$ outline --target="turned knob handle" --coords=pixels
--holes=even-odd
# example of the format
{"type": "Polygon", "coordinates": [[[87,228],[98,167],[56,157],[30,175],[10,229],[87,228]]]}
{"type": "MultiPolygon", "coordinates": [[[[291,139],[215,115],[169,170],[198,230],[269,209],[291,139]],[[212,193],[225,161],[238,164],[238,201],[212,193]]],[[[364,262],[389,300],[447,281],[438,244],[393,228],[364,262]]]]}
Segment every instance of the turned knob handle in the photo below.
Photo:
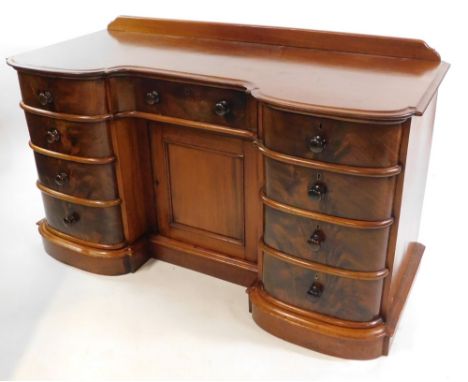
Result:
{"type": "Polygon", "coordinates": [[[320,182],[317,182],[309,188],[308,193],[310,197],[316,200],[322,200],[325,195],[327,191],[326,185],[320,182]]]}
{"type": "Polygon", "coordinates": [[[228,101],[224,100],[221,100],[215,104],[215,113],[219,116],[226,116],[230,111],[230,109],[228,101]]]}
{"type": "Polygon", "coordinates": [[[47,142],[51,144],[52,143],[60,141],[60,134],[58,130],[54,128],[47,130],[46,135],[47,142]]]}
{"type": "Polygon", "coordinates": [[[80,217],[79,216],[76,212],[74,212],[63,218],[64,223],[68,225],[71,225],[79,221],[80,217]]]}
{"type": "Polygon", "coordinates": [[[159,93],[155,90],[151,90],[153,91],[148,92],[145,97],[145,101],[148,105],[152,105],[156,104],[160,102],[160,97],[159,93]]]}
{"type": "Polygon", "coordinates": [[[39,100],[39,103],[43,106],[45,106],[52,103],[52,94],[48,91],[42,91],[44,92],[39,92],[38,96],[39,100]]]}
{"type": "Polygon", "coordinates": [[[320,283],[316,281],[314,281],[311,286],[309,290],[306,292],[310,295],[317,298],[321,296],[323,292],[324,288],[324,286],[320,283]]]}
{"type": "Polygon", "coordinates": [[[321,244],[324,240],[324,235],[322,231],[318,229],[316,229],[312,234],[310,237],[307,242],[309,243],[313,251],[316,252],[320,250],[321,246],[321,244]]]}
{"type": "Polygon", "coordinates": [[[63,186],[68,180],[68,174],[64,172],[59,172],[55,177],[55,183],[59,186],[63,186]]]}
{"type": "Polygon", "coordinates": [[[326,140],[323,136],[319,135],[316,135],[309,140],[309,150],[313,152],[314,153],[319,153],[323,151],[326,145],[326,140]]]}

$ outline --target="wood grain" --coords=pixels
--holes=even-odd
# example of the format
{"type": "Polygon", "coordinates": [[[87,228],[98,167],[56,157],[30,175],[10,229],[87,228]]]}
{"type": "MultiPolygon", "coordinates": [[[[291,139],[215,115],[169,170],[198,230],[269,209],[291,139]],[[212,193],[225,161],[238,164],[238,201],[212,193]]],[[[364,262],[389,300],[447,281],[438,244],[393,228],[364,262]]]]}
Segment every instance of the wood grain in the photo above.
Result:
{"type": "Polygon", "coordinates": [[[283,163],[265,158],[265,195],[269,198],[284,204],[303,209],[351,219],[375,221],[387,219],[391,217],[395,177],[378,178],[358,177],[323,171],[319,171],[283,163]],[[326,186],[325,196],[320,200],[315,199],[309,195],[308,189],[318,182],[326,186]]]}
{"type": "Polygon", "coordinates": [[[375,229],[358,229],[350,227],[342,226],[289,214],[267,206],[265,206],[265,220],[264,239],[266,244],[281,251],[297,257],[339,268],[361,271],[373,271],[385,268],[387,245],[389,233],[389,228],[375,229]],[[323,240],[318,250],[314,250],[308,240],[315,231],[319,229],[323,236],[323,240]]]}
{"type": "MultiPolygon", "coordinates": [[[[209,83],[215,85],[234,86],[246,88],[256,100],[289,109],[330,116],[383,121],[407,119],[414,115],[422,115],[442,80],[449,67],[423,42],[382,37],[350,36],[328,32],[324,33],[293,31],[271,28],[267,35],[275,35],[281,41],[301,41],[300,47],[284,45],[279,46],[268,43],[253,43],[242,41],[248,34],[255,42],[267,29],[247,26],[239,36],[239,40],[194,38],[183,28],[190,28],[191,24],[172,21],[130,19],[129,24],[148,23],[156,29],[177,31],[176,36],[151,33],[136,33],[119,30],[102,31],[66,42],[10,58],[7,62],[19,70],[64,77],[108,78],[117,75],[149,74],[209,83]]],[[[195,29],[233,35],[242,27],[219,26],[215,28],[207,24],[202,24],[195,29]]]]}
{"type": "Polygon", "coordinates": [[[436,51],[428,47],[426,43],[420,40],[346,33],[330,32],[292,28],[261,26],[180,20],[173,20],[124,16],[119,16],[108,25],[108,30],[112,31],[145,33],[175,36],[194,37],[204,39],[214,39],[247,42],[251,43],[287,46],[314,49],[349,52],[404,58],[413,58],[440,61],[440,57],[436,51]]]}
{"type": "Polygon", "coordinates": [[[281,28],[122,17],[110,24],[107,30],[11,58],[7,62],[18,70],[22,98],[20,106],[25,111],[47,219],[38,223],[46,251],[60,261],[91,272],[113,275],[133,272],[151,256],[248,287],[249,307],[255,321],[264,329],[284,339],[335,356],[367,360],[387,353],[425,247],[416,242],[432,135],[437,89],[449,67],[432,48],[416,40],[281,28]]]}
{"type": "Polygon", "coordinates": [[[116,249],[98,249],[86,245],[82,243],[77,243],[61,237],[56,234],[47,224],[45,220],[38,222],[39,232],[43,239],[44,246],[48,254],[60,261],[64,263],[83,270],[105,275],[119,275],[134,272],[147,261],[148,257],[147,243],[146,240],[141,240],[131,245],[116,249]]]}
{"type": "Polygon", "coordinates": [[[79,123],[50,118],[28,113],[25,114],[31,140],[34,145],[48,150],[73,156],[102,158],[113,156],[112,146],[108,132],[108,127],[105,122],[95,123],[79,123]],[[57,130],[60,139],[48,142],[48,132],[57,130]]]}
{"type": "Polygon", "coordinates": [[[59,231],[86,241],[99,243],[110,244],[120,243],[124,241],[120,209],[119,206],[104,208],[89,207],[60,200],[43,193],[42,195],[46,217],[48,224],[59,231]],[[75,224],[69,225],[64,222],[64,218],[74,213],[78,214],[79,219],[75,224]]]}
{"type": "Polygon", "coordinates": [[[266,292],[276,299],[301,308],[334,317],[354,321],[371,321],[379,316],[383,280],[353,280],[303,268],[284,261],[265,253],[264,258],[264,270],[262,279],[266,292]],[[307,292],[316,278],[325,287],[320,297],[310,296],[307,292]]]}
{"type": "Polygon", "coordinates": [[[263,116],[265,128],[263,135],[264,145],[270,149],[281,153],[322,162],[343,164],[348,166],[369,167],[390,167],[398,164],[399,146],[401,135],[401,124],[391,125],[363,124],[353,123],[287,112],[264,106],[263,116]],[[315,136],[319,136],[327,141],[322,152],[316,154],[310,150],[310,139],[315,136]]]}
{"type": "Polygon", "coordinates": [[[93,164],[83,164],[51,157],[35,153],[35,159],[40,183],[50,189],[76,197],[94,200],[113,200],[118,198],[114,169],[112,164],[97,165],[93,164]],[[57,182],[57,175],[63,176],[65,180],[57,182]]]}

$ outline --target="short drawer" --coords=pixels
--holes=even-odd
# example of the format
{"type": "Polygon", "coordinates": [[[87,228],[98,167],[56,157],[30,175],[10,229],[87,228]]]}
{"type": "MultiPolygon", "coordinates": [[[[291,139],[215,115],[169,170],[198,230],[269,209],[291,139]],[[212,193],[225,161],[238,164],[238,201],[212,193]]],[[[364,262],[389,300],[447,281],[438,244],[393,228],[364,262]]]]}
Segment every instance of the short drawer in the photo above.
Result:
{"type": "Polygon", "coordinates": [[[70,122],[26,113],[26,118],[30,136],[32,143],[37,146],[52,151],[75,156],[96,158],[111,157],[113,152],[106,122],[96,123],[88,123],[70,122]]]}
{"type": "Polygon", "coordinates": [[[60,200],[43,193],[43,199],[47,223],[52,227],[61,232],[79,239],[92,243],[113,245],[122,243],[124,240],[120,208],[119,206],[108,207],[102,208],[85,206],[60,200]]]}
{"type": "Polygon", "coordinates": [[[19,73],[19,79],[23,102],[27,105],[33,107],[51,111],[69,114],[88,115],[102,115],[107,113],[105,86],[104,80],[68,79],[64,79],[41,76],[24,73],[19,73]]]}
{"type": "Polygon", "coordinates": [[[395,183],[395,177],[368,177],[340,174],[327,171],[318,171],[310,168],[283,163],[269,158],[265,158],[265,192],[267,197],[284,204],[299,208],[345,218],[375,221],[389,219],[392,214],[393,194],[395,183]]]}
{"type": "Polygon", "coordinates": [[[250,130],[254,129],[250,120],[255,121],[256,113],[249,113],[249,107],[252,107],[245,92],[238,90],[214,87],[190,83],[174,82],[160,79],[142,78],[111,78],[110,82],[112,89],[112,106],[114,110],[123,111],[135,110],[188,120],[228,126],[233,128],[250,130]]]}
{"type": "Polygon", "coordinates": [[[263,269],[263,283],[266,291],[275,298],[284,302],[300,308],[333,317],[346,320],[363,322],[375,320],[379,315],[383,283],[383,279],[371,280],[363,280],[340,277],[303,268],[289,263],[265,253],[263,269]]]}
{"type": "Polygon", "coordinates": [[[384,269],[385,265],[389,228],[372,229],[352,228],[306,218],[290,214],[265,206],[265,217],[264,240],[268,246],[296,257],[331,266],[348,270],[373,272],[384,269]]]}
{"type": "Polygon", "coordinates": [[[402,133],[402,126],[398,124],[393,125],[361,124],[286,112],[267,107],[263,108],[263,138],[265,146],[275,151],[295,156],[326,162],[343,164],[352,166],[373,167],[389,167],[397,164],[402,133]]]}
{"type": "Polygon", "coordinates": [[[48,188],[55,190],[62,193],[82,198],[93,200],[110,200],[117,199],[117,188],[115,182],[115,177],[113,164],[84,164],[55,158],[35,153],[35,159],[40,183],[48,188]]]}

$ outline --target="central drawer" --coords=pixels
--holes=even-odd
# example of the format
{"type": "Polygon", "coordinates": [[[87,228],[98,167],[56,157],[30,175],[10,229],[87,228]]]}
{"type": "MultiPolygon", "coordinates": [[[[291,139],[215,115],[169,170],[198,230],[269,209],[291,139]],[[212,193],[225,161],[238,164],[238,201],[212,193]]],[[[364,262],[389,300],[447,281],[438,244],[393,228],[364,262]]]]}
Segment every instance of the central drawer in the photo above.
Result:
{"type": "Polygon", "coordinates": [[[250,108],[254,107],[254,102],[250,101],[247,93],[241,90],[174,81],[152,78],[130,77],[113,77],[108,80],[112,89],[111,94],[112,110],[120,112],[137,111],[194,121],[227,126],[238,129],[253,130],[255,122],[255,112],[251,112],[250,108]]]}

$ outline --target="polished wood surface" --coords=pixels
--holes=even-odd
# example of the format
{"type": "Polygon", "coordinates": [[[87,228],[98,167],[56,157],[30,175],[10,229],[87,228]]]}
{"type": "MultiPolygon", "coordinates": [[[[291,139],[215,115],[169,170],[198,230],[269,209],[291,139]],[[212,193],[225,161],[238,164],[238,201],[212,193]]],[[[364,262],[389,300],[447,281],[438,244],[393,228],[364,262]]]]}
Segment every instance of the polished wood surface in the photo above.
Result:
{"type": "Polygon", "coordinates": [[[398,164],[399,146],[401,135],[401,129],[399,124],[395,125],[360,124],[287,112],[264,106],[263,114],[264,124],[271,127],[264,131],[263,141],[266,147],[277,152],[324,162],[343,164],[351,166],[368,167],[388,167],[398,164]],[[319,147],[311,147],[312,138],[319,138],[324,141],[323,148],[319,147]]]}
{"type": "Polygon", "coordinates": [[[286,164],[267,158],[265,162],[265,195],[273,200],[299,208],[336,216],[353,219],[374,221],[387,219],[391,217],[392,204],[395,181],[395,177],[377,178],[348,176],[324,171],[316,171],[303,167],[286,164]],[[323,190],[319,197],[311,192],[311,188],[317,185],[323,186],[323,190]]]}
{"type": "Polygon", "coordinates": [[[70,240],[70,237],[60,235],[48,226],[47,221],[43,220],[38,223],[39,228],[39,232],[42,236],[45,249],[51,256],[64,263],[74,267],[95,273],[106,275],[119,275],[134,272],[143,264],[148,260],[147,240],[141,240],[134,243],[130,246],[108,247],[102,247],[98,248],[86,245],[85,243],[75,240],[70,240]]]}
{"type": "Polygon", "coordinates": [[[354,321],[370,321],[379,316],[383,280],[356,280],[332,275],[297,266],[266,253],[264,253],[264,271],[262,279],[267,293],[277,299],[306,310],[311,310],[315,312],[334,317],[354,321]],[[315,279],[324,286],[321,296],[311,296],[308,291],[315,279]]]}
{"type": "Polygon", "coordinates": [[[119,17],[104,31],[7,59],[18,72],[24,110],[38,173],[37,185],[43,197],[46,218],[38,223],[45,249],[54,258],[84,270],[111,276],[136,271],[150,256],[246,286],[250,309],[258,325],[281,338],[331,355],[355,359],[371,359],[387,353],[424,250],[417,237],[433,127],[437,89],[449,66],[422,41],[416,40],[281,28],[119,17]]]}
{"type": "Polygon", "coordinates": [[[256,254],[251,252],[253,247],[250,243],[255,241],[251,231],[245,229],[247,222],[253,219],[253,212],[245,207],[250,200],[256,198],[255,194],[245,192],[245,174],[250,170],[246,167],[256,164],[251,152],[245,150],[241,139],[198,133],[179,127],[151,124],[153,163],[153,167],[156,189],[157,211],[159,231],[169,237],[182,240],[237,257],[256,260],[256,254]]]}
{"type": "Polygon", "coordinates": [[[108,76],[119,73],[152,73],[241,86],[247,89],[257,100],[280,106],[322,114],[371,120],[399,120],[423,113],[448,69],[448,64],[441,62],[437,54],[422,41],[319,32],[248,26],[241,36],[250,35],[248,40],[232,38],[243,27],[205,23],[197,24],[199,33],[208,37],[198,39],[186,35],[193,23],[153,20],[144,20],[152,27],[138,28],[139,19],[121,18],[110,24],[109,29],[11,58],[8,63],[18,69],[72,76],[108,76]],[[222,34],[229,34],[232,39],[223,39],[222,34]],[[372,97],[355,96],[358,94],[372,94],[372,97]],[[170,24],[172,33],[164,33],[170,24]],[[281,46],[270,42],[282,41],[281,46]]]}
{"type": "Polygon", "coordinates": [[[258,141],[257,145],[262,154],[267,157],[275,160],[281,162],[308,168],[327,171],[334,173],[370,177],[385,177],[397,175],[401,172],[401,165],[395,165],[387,167],[369,167],[353,166],[317,161],[289,155],[274,151],[268,148],[258,141]]]}
{"type": "Polygon", "coordinates": [[[385,267],[389,228],[375,229],[357,229],[306,218],[286,213],[266,206],[265,211],[264,241],[270,246],[294,256],[340,268],[362,271],[374,271],[385,267]],[[311,237],[316,231],[320,231],[321,237],[318,244],[311,243],[311,237]]]}
{"type": "Polygon", "coordinates": [[[113,154],[111,142],[108,133],[108,128],[106,123],[79,123],[50,118],[28,113],[26,113],[26,119],[32,143],[36,146],[52,151],[74,156],[83,157],[111,157],[113,154]]]}
{"type": "Polygon", "coordinates": [[[118,198],[115,179],[114,169],[112,164],[95,165],[96,164],[84,164],[55,158],[37,153],[35,153],[35,160],[40,182],[45,186],[51,189],[74,196],[94,200],[112,200],[118,198]]]}
{"type": "Polygon", "coordinates": [[[130,111],[137,111],[195,121],[227,126],[242,129],[253,129],[248,118],[248,104],[250,100],[247,94],[241,90],[234,90],[223,88],[218,88],[185,82],[169,81],[158,78],[152,78],[135,76],[129,77],[124,76],[111,78],[109,82],[110,90],[113,95],[111,109],[123,112],[130,111]],[[225,115],[220,111],[216,112],[216,105],[224,101],[227,107],[225,115]],[[157,102],[146,99],[153,91],[157,93],[157,102]]]}
{"type": "Polygon", "coordinates": [[[120,210],[119,206],[101,208],[97,207],[86,206],[61,200],[45,193],[42,193],[46,218],[49,225],[58,230],[67,234],[92,243],[116,244],[124,242],[120,210]],[[74,219],[69,219],[74,216],[74,219]]]}
{"type": "Polygon", "coordinates": [[[91,114],[89,115],[103,114],[107,112],[107,105],[100,102],[105,96],[105,85],[103,80],[79,80],[59,79],[51,77],[39,76],[19,72],[19,79],[23,101],[26,105],[37,108],[58,112],[63,112],[73,114],[91,114]],[[41,94],[48,91],[50,98],[47,103],[41,103],[41,94]]]}
{"type": "Polygon", "coordinates": [[[249,294],[252,304],[252,315],[257,324],[266,330],[285,340],[310,348],[323,353],[343,358],[366,360],[382,356],[386,335],[385,326],[378,321],[364,322],[359,322],[364,327],[356,327],[356,321],[331,320],[327,317],[317,313],[313,315],[308,311],[283,302],[272,297],[264,291],[263,284],[259,283],[249,289],[249,294]]]}

